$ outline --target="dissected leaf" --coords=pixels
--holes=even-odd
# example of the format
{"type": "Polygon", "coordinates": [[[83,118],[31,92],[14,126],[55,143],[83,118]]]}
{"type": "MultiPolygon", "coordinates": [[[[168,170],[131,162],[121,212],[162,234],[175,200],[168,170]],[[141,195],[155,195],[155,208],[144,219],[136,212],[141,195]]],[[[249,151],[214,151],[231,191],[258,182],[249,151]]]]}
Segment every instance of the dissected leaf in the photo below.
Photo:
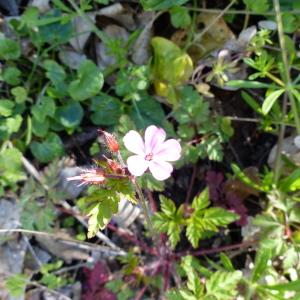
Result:
{"type": "Polygon", "coordinates": [[[217,271],[209,278],[206,284],[206,288],[207,292],[206,297],[205,299],[209,299],[208,295],[209,296],[213,297],[214,299],[221,300],[230,300],[234,298],[237,294],[237,285],[240,280],[242,277],[242,272],[240,271],[231,272],[217,271]]]}

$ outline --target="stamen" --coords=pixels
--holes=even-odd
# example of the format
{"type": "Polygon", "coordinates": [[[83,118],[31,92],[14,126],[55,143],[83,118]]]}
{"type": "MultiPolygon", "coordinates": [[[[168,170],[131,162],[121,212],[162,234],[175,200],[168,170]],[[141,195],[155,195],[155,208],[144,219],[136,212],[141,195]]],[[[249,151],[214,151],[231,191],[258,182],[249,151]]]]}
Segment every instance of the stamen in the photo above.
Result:
{"type": "Polygon", "coordinates": [[[145,160],[150,161],[153,159],[153,153],[150,153],[145,156],[145,160]]]}

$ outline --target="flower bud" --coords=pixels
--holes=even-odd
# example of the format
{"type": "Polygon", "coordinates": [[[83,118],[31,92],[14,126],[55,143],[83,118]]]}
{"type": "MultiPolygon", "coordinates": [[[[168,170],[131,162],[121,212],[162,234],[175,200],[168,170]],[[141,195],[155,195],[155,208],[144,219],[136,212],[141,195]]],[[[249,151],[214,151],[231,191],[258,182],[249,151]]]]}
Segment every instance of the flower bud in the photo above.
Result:
{"type": "Polygon", "coordinates": [[[102,169],[96,168],[98,169],[95,169],[83,170],[83,173],[77,176],[75,176],[67,178],[68,181],[72,181],[76,180],[81,181],[81,184],[79,185],[90,184],[94,184],[96,185],[104,183],[106,179],[106,177],[102,169]]]}
{"type": "Polygon", "coordinates": [[[119,144],[115,137],[111,134],[103,130],[98,130],[104,135],[105,141],[108,147],[111,152],[115,153],[119,151],[119,144]]]}

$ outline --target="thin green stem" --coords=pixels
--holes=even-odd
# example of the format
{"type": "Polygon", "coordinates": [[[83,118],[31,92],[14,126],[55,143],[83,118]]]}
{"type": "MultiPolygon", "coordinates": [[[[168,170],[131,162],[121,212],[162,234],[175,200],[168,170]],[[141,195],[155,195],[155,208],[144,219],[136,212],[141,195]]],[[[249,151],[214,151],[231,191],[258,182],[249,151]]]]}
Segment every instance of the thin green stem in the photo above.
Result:
{"type": "Polygon", "coordinates": [[[280,86],[285,87],[285,83],[280,79],[272,74],[268,72],[266,74],[267,78],[268,77],[280,86]]]}
{"type": "MultiPolygon", "coordinates": [[[[284,123],[280,125],[280,130],[277,145],[275,162],[274,171],[274,180],[276,185],[277,185],[280,177],[282,163],[281,162],[281,155],[283,143],[284,136],[285,130],[285,125],[284,123]]],[[[288,95],[289,94],[285,93],[282,107],[282,111],[283,119],[286,114],[287,110],[287,103],[288,95]]]]}
{"type": "Polygon", "coordinates": [[[108,38],[105,33],[97,28],[97,27],[87,14],[78,7],[74,0],[67,0],[79,16],[83,18],[91,27],[94,33],[97,35],[99,39],[103,41],[104,43],[107,42],[108,38]]]}
{"type": "Polygon", "coordinates": [[[292,92],[292,83],[290,73],[290,69],[285,42],[281,13],[279,0],[273,0],[275,10],[276,14],[276,20],[278,28],[278,31],[280,46],[282,50],[282,58],[284,66],[286,86],[286,88],[290,102],[298,134],[300,134],[300,121],[298,113],[297,104],[295,100],[294,96],[292,92]]]}
{"type": "MultiPolygon", "coordinates": [[[[254,11],[246,10],[227,10],[223,13],[225,14],[242,15],[257,15],[261,16],[262,14],[267,16],[271,16],[276,15],[276,12],[272,10],[273,11],[269,11],[263,12],[264,13],[254,11]]],[[[213,14],[220,13],[224,10],[220,9],[205,8],[191,7],[186,7],[191,11],[195,11],[200,12],[213,14]]],[[[300,12],[300,10],[298,9],[296,10],[291,10],[287,11],[287,10],[281,12],[285,13],[287,12],[290,14],[299,14],[300,12]]]]}
{"type": "Polygon", "coordinates": [[[155,233],[151,219],[149,215],[148,209],[145,198],[144,196],[141,188],[136,180],[133,181],[133,182],[137,192],[138,196],[138,200],[143,210],[145,216],[146,222],[150,231],[152,236],[154,237],[155,235],[155,233]]]}

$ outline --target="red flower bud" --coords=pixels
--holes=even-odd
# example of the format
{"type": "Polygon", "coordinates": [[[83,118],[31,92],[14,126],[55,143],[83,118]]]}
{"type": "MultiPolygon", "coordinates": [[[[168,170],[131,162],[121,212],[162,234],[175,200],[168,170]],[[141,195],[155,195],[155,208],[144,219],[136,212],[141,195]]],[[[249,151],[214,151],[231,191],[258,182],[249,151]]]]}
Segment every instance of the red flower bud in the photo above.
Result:
{"type": "Polygon", "coordinates": [[[122,166],[117,162],[104,156],[106,160],[108,165],[112,172],[118,174],[122,174],[124,173],[123,170],[122,166]]]}
{"type": "Polygon", "coordinates": [[[114,152],[118,152],[120,148],[119,149],[119,144],[115,137],[111,134],[103,130],[98,130],[104,135],[105,141],[110,151],[116,153],[114,152]]]}

